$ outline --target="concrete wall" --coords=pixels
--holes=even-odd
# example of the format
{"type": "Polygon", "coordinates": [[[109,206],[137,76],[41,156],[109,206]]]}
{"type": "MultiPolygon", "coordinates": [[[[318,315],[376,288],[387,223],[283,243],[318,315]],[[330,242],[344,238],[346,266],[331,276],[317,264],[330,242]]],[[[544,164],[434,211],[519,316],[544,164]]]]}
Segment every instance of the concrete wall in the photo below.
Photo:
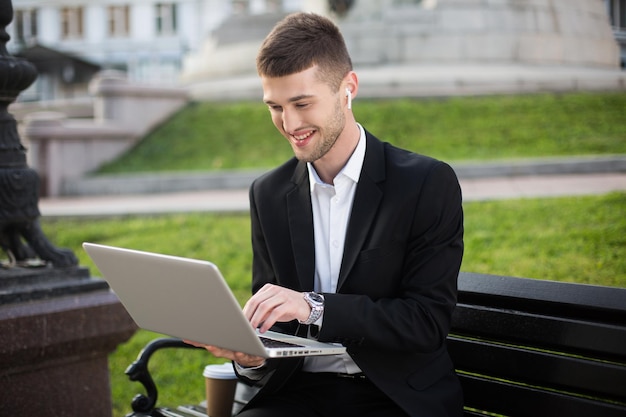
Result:
{"type": "Polygon", "coordinates": [[[425,0],[418,4],[394,0],[373,0],[366,2],[357,2],[345,19],[339,22],[356,65],[424,63],[428,64],[461,62],[492,63],[515,63],[545,65],[570,65],[614,68],[619,66],[619,49],[610,26],[604,0],[425,0]]]}

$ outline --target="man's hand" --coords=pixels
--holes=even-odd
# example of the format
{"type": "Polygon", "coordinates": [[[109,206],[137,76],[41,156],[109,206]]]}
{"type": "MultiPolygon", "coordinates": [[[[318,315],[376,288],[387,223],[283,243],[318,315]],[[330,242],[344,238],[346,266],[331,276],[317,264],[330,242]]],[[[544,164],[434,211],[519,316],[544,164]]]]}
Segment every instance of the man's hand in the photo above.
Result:
{"type": "MultiPolygon", "coordinates": [[[[250,322],[253,328],[258,328],[261,333],[267,331],[277,322],[287,322],[296,319],[304,321],[309,317],[311,310],[310,306],[304,299],[302,293],[272,284],[265,284],[256,294],[252,296],[243,308],[244,313],[250,322]]],[[[204,348],[217,357],[234,361],[244,367],[257,367],[264,363],[264,358],[221,348],[185,340],[185,342],[191,345],[204,348]]]]}
{"type": "Polygon", "coordinates": [[[240,352],[235,352],[225,349],[220,348],[215,346],[200,344],[201,343],[193,342],[188,340],[184,340],[185,343],[198,347],[204,348],[214,355],[215,357],[224,358],[236,362],[243,367],[256,367],[261,365],[264,363],[265,359],[261,357],[255,356],[240,352]]]}
{"type": "Polygon", "coordinates": [[[265,284],[256,294],[252,296],[243,308],[244,313],[254,328],[258,328],[261,333],[267,331],[277,322],[287,322],[296,319],[303,321],[307,320],[312,309],[303,297],[303,293],[275,285],[269,284],[265,284]]]}

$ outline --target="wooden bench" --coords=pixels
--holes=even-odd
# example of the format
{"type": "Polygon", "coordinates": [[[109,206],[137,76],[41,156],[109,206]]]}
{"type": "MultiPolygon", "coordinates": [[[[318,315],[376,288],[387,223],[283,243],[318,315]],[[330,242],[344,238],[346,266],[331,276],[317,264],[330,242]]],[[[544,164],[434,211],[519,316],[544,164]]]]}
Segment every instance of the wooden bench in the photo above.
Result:
{"type": "MultiPolygon", "coordinates": [[[[458,304],[453,316],[452,332],[448,338],[449,350],[465,391],[465,416],[552,417],[626,417],[626,288],[606,287],[481,274],[460,273],[458,304]]],[[[135,397],[132,416],[189,416],[195,414],[163,408],[156,408],[157,390],[147,369],[148,360],[153,352],[164,347],[189,347],[177,339],[163,339],[150,343],[126,372],[132,380],[140,381],[146,388],[147,396],[135,397]]],[[[239,394],[238,402],[246,402],[239,394]]]]}

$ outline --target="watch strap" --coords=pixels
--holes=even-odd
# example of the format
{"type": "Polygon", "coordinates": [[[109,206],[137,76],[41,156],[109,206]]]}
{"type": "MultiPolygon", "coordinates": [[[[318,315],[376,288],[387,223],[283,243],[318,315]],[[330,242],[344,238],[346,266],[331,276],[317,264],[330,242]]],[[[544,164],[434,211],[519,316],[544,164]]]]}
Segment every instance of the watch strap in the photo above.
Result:
{"type": "Polygon", "coordinates": [[[310,316],[304,321],[299,321],[300,324],[306,325],[310,325],[316,322],[322,315],[324,311],[324,299],[322,295],[313,293],[305,293],[304,298],[311,308],[310,316]],[[322,301],[320,302],[314,302],[311,298],[310,294],[315,294],[315,296],[320,297],[322,301]]]}

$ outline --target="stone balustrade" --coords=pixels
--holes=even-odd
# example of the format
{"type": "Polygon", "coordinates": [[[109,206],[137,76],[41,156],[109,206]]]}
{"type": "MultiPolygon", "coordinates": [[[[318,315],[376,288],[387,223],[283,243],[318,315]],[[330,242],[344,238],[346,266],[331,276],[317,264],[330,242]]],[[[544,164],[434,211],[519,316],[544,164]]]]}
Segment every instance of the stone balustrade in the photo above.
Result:
{"type": "Polygon", "coordinates": [[[69,180],[79,178],[121,155],[134,145],[150,131],[188,103],[188,92],[181,88],[133,84],[122,74],[116,71],[104,71],[94,78],[90,85],[90,92],[93,97],[93,118],[69,118],[64,113],[56,111],[33,112],[23,117],[22,134],[28,146],[28,157],[29,165],[38,172],[41,180],[41,196],[56,196],[63,195],[64,183],[69,180]]]}

